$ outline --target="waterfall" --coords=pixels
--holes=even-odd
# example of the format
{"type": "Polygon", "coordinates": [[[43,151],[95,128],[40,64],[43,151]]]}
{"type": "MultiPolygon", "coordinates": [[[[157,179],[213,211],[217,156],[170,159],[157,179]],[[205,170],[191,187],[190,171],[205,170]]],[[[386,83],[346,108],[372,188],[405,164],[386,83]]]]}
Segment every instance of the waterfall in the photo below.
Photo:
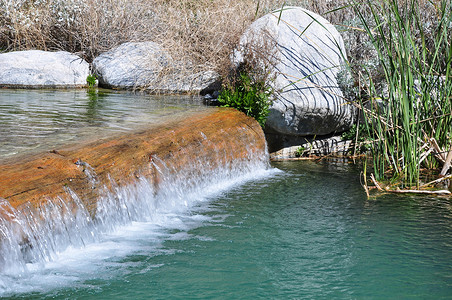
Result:
{"type": "MultiPolygon", "coordinates": [[[[87,201],[85,191],[64,184],[64,192],[56,196],[45,196],[39,202],[39,206],[29,201],[16,207],[6,200],[0,197],[0,295],[7,293],[9,283],[33,270],[57,259],[61,252],[69,248],[80,249],[98,242],[103,237],[135,222],[147,222],[163,225],[168,215],[186,211],[206,200],[246,181],[268,175],[269,167],[267,147],[256,146],[252,139],[245,140],[246,144],[237,145],[237,140],[231,139],[231,131],[224,129],[208,135],[200,131],[195,140],[182,147],[178,146],[177,155],[167,155],[154,152],[146,162],[145,166],[132,171],[128,170],[125,174],[133,174],[132,179],[118,177],[116,169],[98,174],[98,169],[84,160],[76,160],[75,164],[85,176],[87,189],[95,191],[96,197],[95,201],[87,201]],[[218,138],[223,142],[218,144],[218,138]],[[217,141],[213,140],[216,135],[217,141]]],[[[256,131],[243,125],[237,125],[240,132],[256,131]]],[[[239,142],[244,143],[243,136],[238,136],[239,142]]]]}
{"type": "Polygon", "coordinates": [[[247,176],[253,176],[268,169],[267,161],[251,152],[249,158],[229,164],[221,165],[217,162],[195,162],[176,172],[173,168],[158,158],[150,163],[150,167],[157,169],[161,180],[157,190],[153,182],[143,177],[137,178],[133,183],[126,186],[119,186],[110,178],[110,184],[114,189],[103,187],[102,196],[97,202],[96,215],[91,217],[89,212],[75,192],[67,188],[65,197],[60,197],[46,202],[37,208],[27,204],[20,210],[14,209],[5,199],[0,199],[0,272],[5,273],[25,272],[27,263],[35,263],[51,261],[59,251],[63,250],[69,246],[81,247],[86,244],[95,242],[98,237],[104,233],[112,232],[119,226],[126,225],[134,221],[151,221],[157,215],[163,211],[176,211],[180,209],[186,209],[194,205],[206,195],[211,195],[224,190],[230,186],[246,180],[247,176]],[[218,165],[212,169],[212,164],[218,165]]]}

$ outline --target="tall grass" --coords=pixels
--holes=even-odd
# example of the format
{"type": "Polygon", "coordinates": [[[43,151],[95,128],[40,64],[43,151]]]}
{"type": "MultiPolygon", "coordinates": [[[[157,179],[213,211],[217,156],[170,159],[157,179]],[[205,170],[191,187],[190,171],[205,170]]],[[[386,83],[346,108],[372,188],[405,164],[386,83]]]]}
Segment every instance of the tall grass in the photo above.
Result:
{"type": "Polygon", "coordinates": [[[39,49],[52,51],[57,50],[65,50],[79,55],[89,61],[99,54],[127,41],[139,39],[148,40],[152,38],[152,32],[158,32],[158,25],[157,16],[150,7],[152,1],[120,0],[0,0],[0,49],[7,50],[39,49]]]}
{"type": "MultiPolygon", "coordinates": [[[[0,51],[39,49],[51,51],[64,50],[77,54],[90,62],[98,55],[122,43],[130,41],[152,41],[161,45],[175,60],[178,76],[211,70],[216,71],[226,77],[230,68],[230,55],[242,34],[252,21],[282,4],[284,0],[106,0],[0,0],[0,51]]],[[[172,76],[172,70],[165,70],[159,79],[164,81],[166,76],[172,76]]]]}
{"type": "Polygon", "coordinates": [[[421,169],[425,167],[434,167],[438,164],[432,154],[439,150],[432,145],[432,139],[436,140],[442,152],[451,150],[452,125],[452,43],[452,10],[450,1],[431,1],[436,13],[436,21],[427,33],[426,25],[420,17],[421,13],[418,1],[414,0],[400,1],[393,0],[371,1],[365,2],[371,13],[371,19],[361,13],[360,4],[354,3],[355,10],[376,51],[383,74],[387,92],[382,94],[371,79],[368,86],[369,101],[362,104],[368,134],[375,138],[372,149],[373,167],[377,180],[390,180],[406,186],[419,185],[421,169]]]}

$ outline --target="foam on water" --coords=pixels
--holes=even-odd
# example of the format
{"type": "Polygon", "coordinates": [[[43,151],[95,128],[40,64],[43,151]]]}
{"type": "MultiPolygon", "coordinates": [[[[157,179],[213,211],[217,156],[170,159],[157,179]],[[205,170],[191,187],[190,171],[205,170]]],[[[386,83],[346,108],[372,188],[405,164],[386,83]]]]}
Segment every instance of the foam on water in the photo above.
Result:
{"type": "Polygon", "coordinates": [[[162,179],[157,189],[152,182],[142,176],[129,186],[118,186],[113,182],[113,190],[104,189],[103,197],[97,203],[96,215],[92,218],[76,194],[68,188],[67,192],[69,201],[65,201],[63,197],[49,202],[38,209],[30,208],[18,211],[11,207],[7,201],[0,199],[0,297],[33,292],[41,292],[64,287],[84,285],[84,281],[94,278],[102,278],[116,269],[121,273],[128,268],[119,268],[117,261],[131,254],[152,253],[156,255],[171,254],[161,248],[161,243],[166,240],[181,240],[190,238],[188,230],[200,226],[211,218],[200,214],[195,209],[219,195],[246,182],[271,176],[277,171],[268,167],[268,153],[250,154],[248,158],[230,163],[220,160],[213,162],[202,162],[196,161],[179,170],[164,163],[156,157],[150,167],[157,169],[162,179]]]}

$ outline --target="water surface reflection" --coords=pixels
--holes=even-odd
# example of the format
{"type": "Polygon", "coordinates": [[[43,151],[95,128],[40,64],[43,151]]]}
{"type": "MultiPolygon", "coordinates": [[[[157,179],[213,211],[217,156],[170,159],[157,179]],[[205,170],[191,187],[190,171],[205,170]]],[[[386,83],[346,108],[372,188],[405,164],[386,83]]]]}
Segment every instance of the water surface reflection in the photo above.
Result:
{"type": "Polygon", "coordinates": [[[180,117],[187,110],[200,110],[207,109],[199,97],[179,96],[152,96],[140,94],[97,89],[87,90],[83,89],[73,90],[25,90],[3,89],[0,93],[0,159],[19,154],[46,151],[60,145],[75,143],[81,139],[100,137],[117,132],[125,132],[147,124],[156,123],[170,117],[180,117]]]}

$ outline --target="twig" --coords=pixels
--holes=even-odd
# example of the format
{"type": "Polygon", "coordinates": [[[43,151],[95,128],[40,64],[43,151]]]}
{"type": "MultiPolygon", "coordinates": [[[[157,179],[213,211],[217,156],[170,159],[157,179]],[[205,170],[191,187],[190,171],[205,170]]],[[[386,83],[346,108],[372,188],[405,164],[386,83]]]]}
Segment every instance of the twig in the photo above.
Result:
{"type": "Polygon", "coordinates": [[[379,191],[383,191],[383,190],[374,177],[373,173],[371,173],[370,177],[373,182],[375,186],[379,191]]]}
{"type": "Polygon", "coordinates": [[[435,157],[443,163],[445,163],[446,158],[442,150],[437,143],[436,139],[434,138],[430,138],[429,141],[434,149],[435,149],[436,153],[434,153],[435,157]]]}
{"type": "Polygon", "coordinates": [[[356,132],[354,144],[354,150],[353,155],[356,155],[359,134],[359,126],[360,122],[359,117],[356,125],[356,132]]]}
{"type": "Polygon", "coordinates": [[[448,176],[443,177],[432,181],[427,183],[420,186],[420,188],[428,186],[434,184],[444,181],[448,179],[452,178],[452,175],[448,175],[448,176]]]}
{"type": "Polygon", "coordinates": [[[407,194],[405,193],[421,194],[425,194],[442,195],[449,195],[452,193],[448,190],[437,190],[433,191],[425,190],[391,190],[388,188],[384,191],[392,193],[400,193],[407,194]]]}

